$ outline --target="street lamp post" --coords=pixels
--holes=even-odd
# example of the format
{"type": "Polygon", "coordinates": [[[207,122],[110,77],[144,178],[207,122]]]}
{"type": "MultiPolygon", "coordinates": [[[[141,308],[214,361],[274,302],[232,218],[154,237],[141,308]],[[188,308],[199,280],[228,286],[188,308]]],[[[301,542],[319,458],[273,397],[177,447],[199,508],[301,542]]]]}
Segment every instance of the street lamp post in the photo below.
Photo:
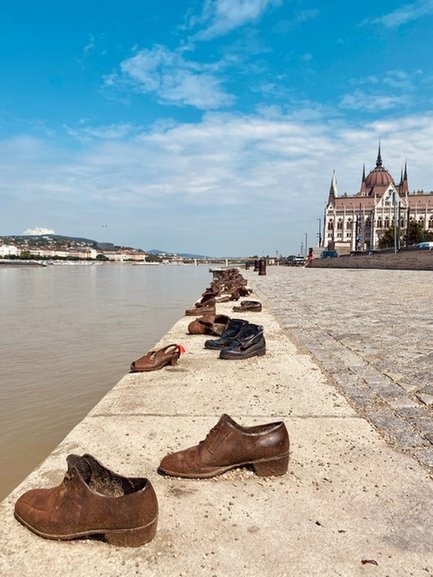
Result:
{"type": "Polygon", "coordinates": [[[321,225],[321,218],[317,218],[318,224],[318,230],[317,234],[318,240],[318,246],[321,247],[322,245],[321,225]]]}
{"type": "Polygon", "coordinates": [[[393,191],[393,200],[394,220],[394,254],[398,253],[397,252],[397,210],[396,195],[396,191],[393,191]]]}

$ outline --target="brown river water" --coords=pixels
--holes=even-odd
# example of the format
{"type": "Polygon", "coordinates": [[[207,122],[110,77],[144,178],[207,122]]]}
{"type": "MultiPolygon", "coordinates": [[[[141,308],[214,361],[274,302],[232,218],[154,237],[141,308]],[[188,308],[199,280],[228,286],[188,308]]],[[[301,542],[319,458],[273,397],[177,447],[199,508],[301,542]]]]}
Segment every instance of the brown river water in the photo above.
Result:
{"type": "Polygon", "coordinates": [[[178,265],[155,265],[96,264],[92,265],[56,265],[44,267],[21,266],[17,267],[0,266],[0,501],[24,479],[58,444],[104,395],[128,372],[130,363],[150,349],[199,297],[211,280],[208,266],[178,265]]]}

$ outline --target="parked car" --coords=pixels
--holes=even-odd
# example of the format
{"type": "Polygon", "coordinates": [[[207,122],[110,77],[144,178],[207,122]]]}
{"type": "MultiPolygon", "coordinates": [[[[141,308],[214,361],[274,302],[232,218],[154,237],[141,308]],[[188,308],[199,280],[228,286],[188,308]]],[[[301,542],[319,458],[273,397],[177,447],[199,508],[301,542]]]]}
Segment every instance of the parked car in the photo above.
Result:
{"type": "Polygon", "coordinates": [[[429,241],[424,241],[426,242],[422,242],[416,245],[416,248],[422,250],[433,250],[433,242],[429,241]]]}
{"type": "Polygon", "coordinates": [[[333,250],[325,250],[321,252],[320,257],[321,258],[331,258],[338,257],[338,255],[337,251],[333,250]]]}
{"type": "Polygon", "coordinates": [[[305,257],[300,255],[291,255],[287,257],[287,264],[290,266],[300,266],[304,264],[305,262],[305,257]]]}

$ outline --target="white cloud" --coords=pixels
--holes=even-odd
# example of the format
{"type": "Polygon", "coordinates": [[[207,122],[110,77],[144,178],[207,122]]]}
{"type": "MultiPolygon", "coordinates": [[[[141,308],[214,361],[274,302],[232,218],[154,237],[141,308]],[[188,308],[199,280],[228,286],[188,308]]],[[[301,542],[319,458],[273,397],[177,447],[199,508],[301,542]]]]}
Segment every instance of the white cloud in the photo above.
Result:
{"type": "Polygon", "coordinates": [[[397,28],[403,25],[423,17],[428,16],[433,14],[433,0],[419,0],[410,4],[406,4],[378,18],[364,20],[364,24],[371,24],[382,25],[390,29],[397,28]]]}
{"type": "Polygon", "coordinates": [[[409,104],[409,97],[406,95],[399,96],[399,95],[388,94],[368,93],[361,91],[355,91],[354,93],[343,96],[340,102],[340,106],[346,109],[370,111],[388,110],[398,108],[409,104]]]}
{"type": "Polygon", "coordinates": [[[408,161],[410,188],[431,190],[433,186],[433,166],[430,159],[433,146],[433,116],[401,116],[360,126],[344,122],[342,117],[334,119],[323,110],[308,114],[298,109],[287,115],[275,106],[260,113],[245,115],[209,113],[198,123],[158,124],[151,130],[132,133],[123,139],[91,140],[73,151],[64,149],[62,159],[51,154],[58,144],[53,142],[53,151],[44,145],[31,156],[17,157],[15,143],[0,140],[0,157],[7,171],[2,169],[2,208],[15,230],[22,230],[29,219],[48,219],[56,229],[68,234],[99,239],[102,223],[109,223],[110,241],[146,248],[155,246],[169,249],[221,254],[273,253],[278,248],[282,253],[295,250],[306,231],[312,235],[316,229],[316,218],[321,217],[333,170],[336,170],[340,192],[352,194],[358,191],[364,161],[368,170],[374,166],[379,138],[382,143],[382,154],[385,166],[398,179],[404,160],[408,161]],[[20,207],[12,218],[14,207],[20,207]]]}
{"type": "Polygon", "coordinates": [[[124,138],[129,135],[134,129],[133,125],[126,123],[117,123],[119,124],[106,125],[95,127],[85,125],[76,127],[70,127],[66,125],[64,127],[69,135],[84,142],[93,139],[112,140],[124,138]]]}
{"type": "Polygon", "coordinates": [[[278,6],[282,4],[282,0],[206,0],[201,18],[198,20],[203,24],[207,23],[207,27],[196,35],[195,38],[203,40],[208,40],[228,33],[237,28],[253,22],[257,21],[268,8],[272,6],[278,6]]]}
{"type": "Polygon", "coordinates": [[[55,234],[54,230],[42,227],[34,227],[36,228],[26,230],[21,234],[26,235],[42,235],[55,234]]]}
{"type": "Polygon", "coordinates": [[[222,81],[216,74],[223,66],[222,62],[211,65],[200,63],[185,59],[179,52],[171,51],[162,46],[156,46],[151,49],[146,49],[121,63],[121,76],[116,78],[112,75],[106,79],[106,85],[119,84],[123,81],[132,82],[140,92],[155,94],[162,103],[193,106],[202,110],[210,110],[228,106],[233,103],[234,98],[222,89],[222,81]]]}
{"type": "MultiPolygon", "coordinates": [[[[420,70],[411,71],[410,73],[404,70],[395,69],[382,72],[380,76],[372,75],[351,80],[350,83],[359,86],[371,86],[375,87],[380,86],[387,86],[394,89],[395,88],[409,90],[414,90],[414,81],[416,76],[420,76],[420,70]]],[[[419,78],[415,79],[419,82],[419,78]]]]}

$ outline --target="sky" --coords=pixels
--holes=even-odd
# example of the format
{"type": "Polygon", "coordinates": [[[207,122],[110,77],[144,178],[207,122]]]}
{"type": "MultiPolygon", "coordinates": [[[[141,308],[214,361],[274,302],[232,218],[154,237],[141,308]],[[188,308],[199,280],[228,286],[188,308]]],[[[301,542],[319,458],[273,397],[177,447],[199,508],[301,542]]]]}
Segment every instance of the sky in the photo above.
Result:
{"type": "Polygon", "coordinates": [[[367,173],[374,168],[379,141],[384,165],[397,181],[406,161],[410,190],[433,191],[433,0],[398,1],[342,0],[108,0],[104,1],[2,0],[0,8],[0,236],[45,231],[140,248],[218,256],[286,255],[299,253],[306,245],[315,247],[334,170],[339,194],[354,194],[360,190],[363,163],[367,173]]]}

